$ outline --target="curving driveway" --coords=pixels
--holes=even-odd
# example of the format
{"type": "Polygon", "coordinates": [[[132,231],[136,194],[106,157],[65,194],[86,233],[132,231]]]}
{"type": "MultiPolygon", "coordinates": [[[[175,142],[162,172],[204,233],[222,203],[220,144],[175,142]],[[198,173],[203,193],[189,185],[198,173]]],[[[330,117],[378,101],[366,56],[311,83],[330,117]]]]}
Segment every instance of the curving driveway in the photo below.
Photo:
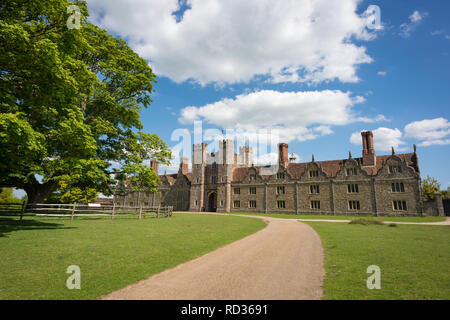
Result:
{"type": "Polygon", "coordinates": [[[296,299],[319,299],[323,296],[322,285],[325,273],[323,266],[323,250],[319,236],[311,227],[296,220],[254,216],[249,218],[259,218],[264,220],[268,223],[267,227],[255,233],[200,257],[172,268],[102,297],[102,299],[172,299],[195,300],[200,299],[233,300],[296,299]]]}

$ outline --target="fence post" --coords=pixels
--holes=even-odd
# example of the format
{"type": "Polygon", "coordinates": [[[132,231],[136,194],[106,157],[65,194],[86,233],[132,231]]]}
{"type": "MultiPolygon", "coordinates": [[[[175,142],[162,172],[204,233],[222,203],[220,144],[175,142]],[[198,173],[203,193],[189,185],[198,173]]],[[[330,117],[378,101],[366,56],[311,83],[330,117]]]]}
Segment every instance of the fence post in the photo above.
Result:
{"type": "Polygon", "coordinates": [[[20,216],[20,221],[22,221],[24,212],[26,207],[26,201],[23,201],[22,206],[22,208],[20,216]]]}
{"type": "Polygon", "coordinates": [[[159,218],[160,210],[160,205],[158,205],[157,212],[157,218],[159,218]]]}
{"type": "Polygon", "coordinates": [[[139,219],[142,219],[142,204],[140,204],[139,211],[139,219]]]}
{"type": "Polygon", "coordinates": [[[115,202],[113,201],[112,215],[112,219],[114,219],[115,209],[115,202]]]}
{"type": "Polygon", "coordinates": [[[74,215],[76,204],[75,202],[73,205],[71,219],[72,221],[74,219],[74,215]]]}

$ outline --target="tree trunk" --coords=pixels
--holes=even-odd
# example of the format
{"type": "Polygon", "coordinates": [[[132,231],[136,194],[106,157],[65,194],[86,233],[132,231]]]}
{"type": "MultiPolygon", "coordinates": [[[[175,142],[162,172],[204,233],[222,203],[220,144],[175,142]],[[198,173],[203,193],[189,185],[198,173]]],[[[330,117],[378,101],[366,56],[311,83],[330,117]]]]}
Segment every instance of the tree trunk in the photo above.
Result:
{"type": "Polygon", "coordinates": [[[55,191],[56,191],[58,187],[58,183],[51,181],[53,182],[48,182],[41,184],[37,182],[29,185],[25,185],[23,188],[27,194],[29,204],[42,203],[43,203],[45,199],[49,196],[55,191]]]}

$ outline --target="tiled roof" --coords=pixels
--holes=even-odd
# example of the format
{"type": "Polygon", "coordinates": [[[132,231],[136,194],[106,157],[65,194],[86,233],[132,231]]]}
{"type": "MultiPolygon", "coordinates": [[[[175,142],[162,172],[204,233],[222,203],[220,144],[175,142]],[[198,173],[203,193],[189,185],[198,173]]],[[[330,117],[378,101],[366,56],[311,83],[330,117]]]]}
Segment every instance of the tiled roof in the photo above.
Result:
{"type": "MultiPolygon", "coordinates": [[[[342,166],[345,160],[333,160],[329,161],[315,161],[329,177],[335,177],[342,166]]],[[[287,170],[290,175],[294,178],[299,178],[305,171],[307,167],[311,162],[306,162],[304,163],[290,163],[287,170]]],[[[391,156],[389,155],[376,156],[376,165],[371,167],[362,167],[362,169],[366,171],[368,175],[376,175],[382,167],[385,160],[391,156]]],[[[251,168],[245,167],[235,168],[233,174],[232,181],[241,181],[247,176],[248,170],[251,168]]],[[[416,171],[418,170],[415,166],[414,153],[410,153],[406,154],[396,154],[402,161],[406,161],[406,165],[413,167],[416,171]]],[[[256,168],[258,172],[261,172],[261,168],[266,168],[262,166],[258,166],[254,168],[256,168]]],[[[362,158],[354,158],[358,163],[362,163],[362,158]]],[[[263,175],[262,177],[265,179],[269,178],[270,176],[263,175]]]]}

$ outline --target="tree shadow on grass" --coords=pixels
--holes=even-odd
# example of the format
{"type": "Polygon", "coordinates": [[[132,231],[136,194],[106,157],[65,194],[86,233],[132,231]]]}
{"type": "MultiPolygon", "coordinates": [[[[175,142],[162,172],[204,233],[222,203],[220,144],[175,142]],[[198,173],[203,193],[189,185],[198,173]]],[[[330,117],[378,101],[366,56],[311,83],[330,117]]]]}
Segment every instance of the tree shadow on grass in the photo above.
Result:
{"type": "Polygon", "coordinates": [[[8,236],[6,234],[16,231],[36,230],[69,229],[74,229],[74,227],[67,227],[62,224],[58,223],[53,223],[40,221],[32,219],[24,219],[21,221],[16,218],[12,218],[0,217],[0,238],[8,236]]]}

